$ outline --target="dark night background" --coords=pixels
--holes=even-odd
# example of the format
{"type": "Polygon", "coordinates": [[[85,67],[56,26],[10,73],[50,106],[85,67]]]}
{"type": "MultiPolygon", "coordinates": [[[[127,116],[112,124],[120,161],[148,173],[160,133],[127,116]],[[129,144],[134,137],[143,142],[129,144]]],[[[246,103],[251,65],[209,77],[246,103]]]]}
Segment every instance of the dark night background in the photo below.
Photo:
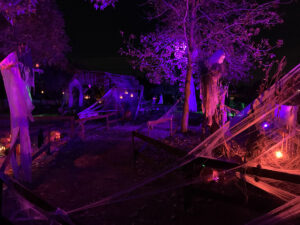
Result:
{"type": "MultiPolygon", "coordinates": [[[[141,0],[120,0],[117,4],[115,8],[109,7],[102,11],[96,11],[88,1],[78,0],[56,0],[64,15],[66,26],[66,30],[70,40],[72,51],[69,55],[69,59],[79,67],[85,67],[88,69],[93,69],[100,70],[123,73],[132,73],[130,66],[126,63],[126,59],[119,56],[118,51],[122,44],[122,39],[120,33],[121,30],[128,34],[132,33],[137,34],[154,30],[154,25],[145,19],[141,0]]],[[[283,56],[287,56],[287,65],[286,70],[290,70],[300,62],[300,3],[298,1],[287,5],[281,5],[279,11],[284,20],[284,24],[279,25],[264,33],[273,41],[280,39],[284,39],[284,46],[280,49],[276,50],[279,60],[283,56]]]]}
{"type": "Polygon", "coordinates": [[[128,1],[120,0],[117,4],[115,8],[109,7],[102,11],[96,11],[88,1],[78,0],[57,0],[57,2],[64,15],[66,28],[66,31],[70,39],[70,44],[72,48],[72,51],[69,56],[70,61],[79,67],[95,70],[100,70],[121,73],[132,73],[130,67],[125,58],[120,56],[118,52],[122,44],[121,30],[126,35],[133,33],[137,35],[141,33],[151,31],[154,29],[154,25],[145,19],[141,5],[142,0],[132,0],[128,1]]]}

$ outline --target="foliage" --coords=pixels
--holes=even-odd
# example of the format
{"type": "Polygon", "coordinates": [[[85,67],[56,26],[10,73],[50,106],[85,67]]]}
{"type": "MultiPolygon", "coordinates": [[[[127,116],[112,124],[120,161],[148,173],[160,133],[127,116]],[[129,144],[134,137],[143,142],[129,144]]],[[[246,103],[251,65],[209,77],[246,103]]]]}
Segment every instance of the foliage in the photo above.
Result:
{"type": "Polygon", "coordinates": [[[68,39],[65,33],[63,16],[56,6],[55,0],[39,0],[38,4],[35,5],[35,13],[23,14],[17,15],[14,19],[13,26],[7,26],[0,34],[0,53],[5,56],[10,52],[16,49],[18,44],[23,42],[28,44],[31,49],[34,64],[47,65],[58,65],[62,66],[66,64],[65,53],[70,50],[68,43],[68,39]]]}
{"type": "Polygon", "coordinates": [[[134,68],[138,67],[137,68],[141,71],[145,71],[148,78],[151,83],[160,84],[165,81],[172,85],[179,84],[182,92],[183,89],[183,83],[181,82],[184,78],[186,67],[187,62],[186,53],[186,46],[183,40],[176,40],[168,35],[163,35],[161,32],[159,36],[157,33],[151,33],[147,35],[141,35],[138,40],[134,35],[130,35],[129,40],[126,44],[126,48],[121,49],[121,54],[129,56],[134,56],[131,62],[134,68]]]}
{"type": "Polygon", "coordinates": [[[107,7],[111,5],[111,6],[115,7],[115,3],[119,0],[90,0],[92,4],[93,4],[95,9],[98,10],[98,9],[103,10],[107,7]]]}
{"type": "Polygon", "coordinates": [[[3,14],[6,19],[12,24],[13,24],[15,17],[21,15],[35,12],[38,1],[39,0],[0,0],[0,13],[3,14]]]}
{"type": "MultiPolygon", "coordinates": [[[[147,72],[150,81],[175,80],[180,80],[184,82],[186,69],[183,64],[187,59],[178,60],[174,56],[175,52],[174,43],[181,43],[186,46],[186,53],[189,51],[192,57],[193,62],[198,66],[200,61],[206,61],[217,49],[222,49],[226,52],[227,72],[224,78],[229,80],[236,79],[238,80],[247,77],[250,69],[258,65],[263,68],[267,68],[272,62],[275,56],[272,52],[273,49],[282,45],[281,39],[276,43],[270,43],[268,39],[263,38],[260,34],[263,29],[268,29],[277,24],[284,22],[275,11],[279,5],[279,1],[269,1],[261,4],[254,0],[247,1],[239,0],[238,1],[228,0],[221,1],[217,0],[163,0],[159,1],[155,0],[147,0],[148,4],[152,7],[154,13],[148,18],[160,20],[159,27],[155,33],[146,34],[139,39],[139,43],[133,43],[129,38],[121,53],[135,58],[132,62],[135,67],[147,72]],[[181,73],[178,74],[177,68],[181,68],[181,73]]],[[[194,66],[194,73],[197,73],[197,66],[194,66]]],[[[187,58],[187,53],[181,55],[187,58]]]]}

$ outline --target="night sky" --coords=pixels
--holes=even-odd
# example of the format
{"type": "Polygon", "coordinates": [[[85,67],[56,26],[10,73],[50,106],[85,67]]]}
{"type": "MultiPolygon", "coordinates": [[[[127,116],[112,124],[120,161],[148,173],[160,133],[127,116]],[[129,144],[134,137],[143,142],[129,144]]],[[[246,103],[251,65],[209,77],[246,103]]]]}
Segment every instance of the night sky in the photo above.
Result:
{"type": "MultiPolygon", "coordinates": [[[[119,67],[118,73],[123,71],[126,73],[128,69],[124,63],[125,61],[119,56],[118,51],[122,44],[122,39],[120,33],[121,30],[128,34],[133,33],[137,34],[154,30],[153,24],[146,20],[144,16],[141,4],[142,0],[120,0],[117,4],[115,8],[109,7],[102,11],[96,11],[88,1],[80,0],[57,0],[58,4],[64,15],[67,33],[70,39],[70,44],[73,50],[68,57],[79,66],[83,64],[91,69],[116,70],[116,67],[119,67]]],[[[271,40],[284,39],[284,45],[282,49],[276,51],[279,57],[286,56],[288,61],[287,69],[290,69],[300,63],[300,1],[289,5],[281,5],[280,12],[283,16],[285,23],[277,26],[267,33],[271,40]]]]}
{"type": "Polygon", "coordinates": [[[58,3],[65,17],[66,30],[71,40],[71,44],[73,48],[73,54],[76,56],[116,56],[122,40],[120,34],[120,30],[128,32],[136,32],[147,31],[147,22],[142,15],[141,10],[136,0],[125,1],[121,0],[118,4],[116,8],[109,7],[102,11],[96,11],[88,1],[80,0],[57,0],[58,3]]]}

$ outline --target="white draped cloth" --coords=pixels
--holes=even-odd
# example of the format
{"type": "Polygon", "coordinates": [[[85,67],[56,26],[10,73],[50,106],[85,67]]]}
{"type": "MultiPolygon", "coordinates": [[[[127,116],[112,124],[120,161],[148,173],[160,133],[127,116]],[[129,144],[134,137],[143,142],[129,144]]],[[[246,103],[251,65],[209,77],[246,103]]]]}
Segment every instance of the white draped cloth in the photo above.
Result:
{"type": "Polygon", "coordinates": [[[32,153],[30,137],[29,132],[29,128],[28,119],[33,120],[32,114],[31,113],[34,107],[31,101],[29,94],[27,90],[25,81],[21,77],[19,68],[18,64],[18,60],[16,52],[12,52],[0,63],[0,67],[3,79],[8,101],[10,110],[11,130],[11,140],[10,149],[12,150],[20,133],[20,166],[17,161],[16,154],[12,154],[11,159],[11,163],[14,173],[14,175],[17,179],[29,182],[31,181],[31,175],[32,153]]]}

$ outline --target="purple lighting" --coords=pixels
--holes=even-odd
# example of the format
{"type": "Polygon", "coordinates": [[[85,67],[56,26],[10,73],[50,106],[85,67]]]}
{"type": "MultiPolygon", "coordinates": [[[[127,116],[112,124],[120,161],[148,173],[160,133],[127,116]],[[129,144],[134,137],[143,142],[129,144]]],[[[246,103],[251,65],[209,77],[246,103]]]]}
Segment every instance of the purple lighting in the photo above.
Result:
{"type": "Polygon", "coordinates": [[[265,122],[264,124],[263,122],[263,126],[264,128],[268,128],[269,126],[269,124],[265,122]]]}

